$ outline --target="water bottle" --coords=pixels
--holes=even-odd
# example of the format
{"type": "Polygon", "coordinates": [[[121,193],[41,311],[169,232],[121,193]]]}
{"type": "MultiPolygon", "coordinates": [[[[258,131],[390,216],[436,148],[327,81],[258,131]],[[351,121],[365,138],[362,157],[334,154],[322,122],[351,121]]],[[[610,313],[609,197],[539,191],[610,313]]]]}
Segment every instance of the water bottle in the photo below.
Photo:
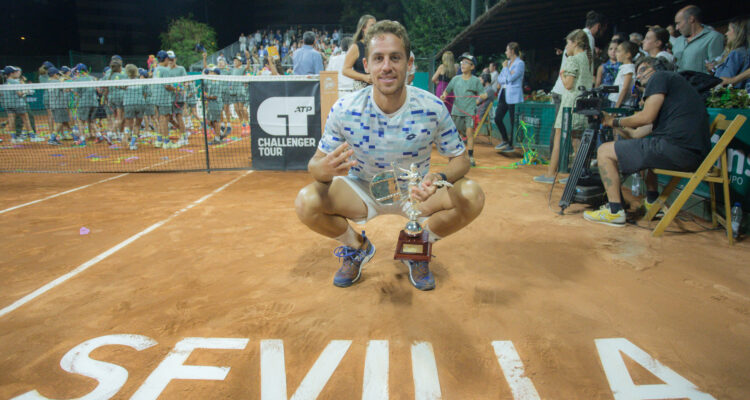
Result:
{"type": "Polygon", "coordinates": [[[742,208],[740,203],[737,201],[731,209],[731,223],[734,239],[738,238],[741,224],[742,214],[742,208]]]}
{"type": "Polygon", "coordinates": [[[640,174],[641,173],[636,172],[631,175],[631,192],[633,196],[638,197],[642,195],[642,178],[640,174]]]}

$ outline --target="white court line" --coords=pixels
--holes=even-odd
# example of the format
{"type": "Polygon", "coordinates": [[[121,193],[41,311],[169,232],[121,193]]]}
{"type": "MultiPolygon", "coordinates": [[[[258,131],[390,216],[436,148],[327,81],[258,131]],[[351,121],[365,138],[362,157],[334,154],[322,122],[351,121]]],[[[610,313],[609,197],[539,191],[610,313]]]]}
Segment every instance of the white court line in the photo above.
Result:
{"type": "Polygon", "coordinates": [[[250,170],[185,207],[177,211],[167,218],[152,225],[140,232],[132,236],[88,261],[82,264],[73,270],[59,277],[20,299],[8,306],[0,310],[0,317],[2,317],[66,281],[101,261],[145,235],[155,230],[170,221],[176,217],[208,199],[249,174],[254,171],[250,170]]]}
{"type": "Polygon", "coordinates": [[[0,215],[1,214],[20,208],[31,205],[54,198],[67,194],[101,183],[120,178],[129,174],[130,173],[125,173],[120,175],[108,178],[86,185],[82,186],[59,193],[40,199],[29,202],[8,208],[0,211],[0,215]]]}

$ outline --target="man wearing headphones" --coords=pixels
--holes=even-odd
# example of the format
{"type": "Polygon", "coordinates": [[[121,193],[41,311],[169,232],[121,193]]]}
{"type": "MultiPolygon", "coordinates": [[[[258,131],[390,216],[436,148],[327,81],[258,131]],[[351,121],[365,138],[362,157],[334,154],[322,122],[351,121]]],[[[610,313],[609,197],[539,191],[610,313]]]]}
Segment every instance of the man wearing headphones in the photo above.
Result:
{"type": "Polygon", "coordinates": [[[656,176],[651,169],[656,168],[687,171],[694,170],[698,167],[710,150],[708,114],[703,100],[695,89],[679,73],[668,71],[670,65],[659,58],[643,57],[636,67],[637,85],[645,86],[643,110],[625,118],[617,118],[604,112],[603,125],[613,127],[615,131],[626,139],[602,144],[598,149],[598,166],[609,202],[598,210],[584,212],[584,218],[590,221],[615,226],[624,226],[626,220],[620,193],[620,172],[626,175],[646,169],[647,198],[644,205],[648,211],[658,197],[656,176]]]}

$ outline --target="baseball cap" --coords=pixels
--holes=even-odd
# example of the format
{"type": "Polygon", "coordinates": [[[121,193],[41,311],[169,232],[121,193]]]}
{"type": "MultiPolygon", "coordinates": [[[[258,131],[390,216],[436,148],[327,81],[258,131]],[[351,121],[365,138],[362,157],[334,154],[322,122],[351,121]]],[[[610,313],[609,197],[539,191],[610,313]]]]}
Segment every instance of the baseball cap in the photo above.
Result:
{"type": "Polygon", "coordinates": [[[9,75],[15,72],[20,71],[20,69],[16,67],[12,66],[6,66],[3,71],[6,75],[9,75]]]}
{"type": "Polygon", "coordinates": [[[459,58],[459,62],[464,59],[465,59],[469,61],[473,63],[472,64],[476,66],[477,64],[476,60],[473,55],[472,55],[468,52],[464,52],[459,58]]]}
{"type": "Polygon", "coordinates": [[[148,77],[148,71],[146,69],[140,68],[139,67],[138,71],[140,75],[144,77],[148,77]]]}
{"type": "Polygon", "coordinates": [[[168,53],[166,51],[162,50],[158,51],[160,52],[157,52],[156,56],[159,61],[163,61],[164,60],[168,57],[168,53]]]}
{"type": "Polygon", "coordinates": [[[118,55],[113,55],[111,58],[112,61],[119,60],[121,62],[123,61],[122,57],[118,55]]]}
{"type": "Polygon", "coordinates": [[[42,66],[48,70],[55,67],[54,64],[49,61],[45,61],[42,65],[44,65],[42,66]]]}
{"type": "Polygon", "coordinates": [[[214,68],[213,71],[215,73],[220,75],[221,73],[221,72],[220,68],[216,67],[218,68],[214,68]]]}
{"type": "Polygon", "coordinates": [[[167,56],[171,59],[175,59],[176,57],[175,53],[171,50],[170,50],[166,52],[167,56]]]}
{"type": "Polygon", "coordinates": [[[242,61],[242,57],[240,55],[236,55],[233,59],[237,60],[242,61]]]}
{"type": "Polygon", "coordinates": [[[87,66],[84,64],[82,63],[78,63],[74,68],[76,71],[81,72],[87,72],[88,70],[87,66]]]}
{"type": "Polygon", "coordinates": [[[55,75],[57,75],[61,72],[57,69],[58,68],[52,67],[47,70],[47,73],[50,78],[51,77],[55,75]]]}
{"type": "Polygon", "coordinates": [[[67,66],[64,66],[60,67],[60,72],[62,73],[66,73],[70,71],[70,68],[67,66]]]}

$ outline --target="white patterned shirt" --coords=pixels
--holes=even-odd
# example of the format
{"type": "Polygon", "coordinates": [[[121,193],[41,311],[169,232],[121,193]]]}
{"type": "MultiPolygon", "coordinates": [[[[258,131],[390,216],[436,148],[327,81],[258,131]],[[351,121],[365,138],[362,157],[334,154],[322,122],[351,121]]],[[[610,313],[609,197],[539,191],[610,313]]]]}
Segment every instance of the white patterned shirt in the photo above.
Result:
{"type": "Polygon", "coordinates": [[[318,149],[327,155],[346,141],[354,152],[352,157],[356,162],[349,172],[350,176],[369,182],[375,174],[391,169],[392,162],[398,167],[408,169],[413,162],[423,177],[429,172],[432,144],[435,144],[440,154],[450,158],[463,154],[465,147],[445,105],[430,92],[411,86],[405,86],[407,92],[406,101],[400,109],[390,115],[381,111],[373,99],[371,86],[341,97],[332,107],[327,120],[324,133],[319,143],[318,149]]]}

